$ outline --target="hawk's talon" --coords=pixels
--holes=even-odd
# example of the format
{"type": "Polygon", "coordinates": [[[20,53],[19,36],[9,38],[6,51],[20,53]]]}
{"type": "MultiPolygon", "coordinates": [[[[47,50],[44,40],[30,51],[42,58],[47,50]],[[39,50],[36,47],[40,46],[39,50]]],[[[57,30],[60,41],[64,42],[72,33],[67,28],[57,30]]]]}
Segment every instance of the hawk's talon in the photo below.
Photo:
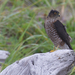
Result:
{"type": "Polygon", "coordinates": [[[56,50],[54,45],[54,49],[49,52],[54,52],[55,51],[59,48],[59,44],[56,48],[56,50]]]}

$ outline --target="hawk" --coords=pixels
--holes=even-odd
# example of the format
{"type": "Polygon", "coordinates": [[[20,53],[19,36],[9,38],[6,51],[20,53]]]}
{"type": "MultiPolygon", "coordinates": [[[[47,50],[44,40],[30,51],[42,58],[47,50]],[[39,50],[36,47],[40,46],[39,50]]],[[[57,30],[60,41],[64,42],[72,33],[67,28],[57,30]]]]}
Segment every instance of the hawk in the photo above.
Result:
{"type": "Polygon", "coordinates": [[[47,34],[48,36],[56,47],[59,46],[60,49],[69,49],[73,50],[70,44],[71,40],[71,38],[67,32],[66,33],[66,29],[64,25],[59,21],[59,16],[60,18],[59,12],[56,10],[51,10],[47,17],[45,21],[45,26],[44,26],[47,34]]]}

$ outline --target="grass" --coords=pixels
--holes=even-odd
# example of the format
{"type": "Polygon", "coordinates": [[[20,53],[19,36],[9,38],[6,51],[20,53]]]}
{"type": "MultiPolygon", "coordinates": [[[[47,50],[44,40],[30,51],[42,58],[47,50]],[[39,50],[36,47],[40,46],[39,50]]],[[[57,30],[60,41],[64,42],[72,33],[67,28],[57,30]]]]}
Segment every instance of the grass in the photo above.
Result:
{"type": "MultiPolygon", "coordinates": [[[[66,20],[62,22],[66,25],[67,29],[67,31],[72,38],[72,40],[71,44],[74,50],[75,48],[75,18],[74,11],[75,4],[74,0],[62,0],[64,1],[59,0],[55,1],[57,0],[5,0],[3,1],[3,0],[1,1],[0,12],[0,48],[1,50],[5,50],[10,52],[10,55],[3,65],[3,69],[17,60],[19,60],[23,58],[24,57],[31,55],[35,53],[40,53],[40,52],[42,53],[50,51],[54,46],[50,39],[48,37],[45,31],[44,26],[44,20],[45,14],[47,17],[47,15],[51,9],[57,9],[59,10],[61,14],[61,15],[65,17],[63,18],[67,18],[69,19],[64,19],[66,20]],[[70,10],[69,11],[72,16],[70,17],[65,16],[67,17],[64,16],[64,15],[68,15],[65,13],[67,13],[66,10],[70,10]]],[[[73,75],[74,71],[73,71],[71,75],[73,75]]]]}

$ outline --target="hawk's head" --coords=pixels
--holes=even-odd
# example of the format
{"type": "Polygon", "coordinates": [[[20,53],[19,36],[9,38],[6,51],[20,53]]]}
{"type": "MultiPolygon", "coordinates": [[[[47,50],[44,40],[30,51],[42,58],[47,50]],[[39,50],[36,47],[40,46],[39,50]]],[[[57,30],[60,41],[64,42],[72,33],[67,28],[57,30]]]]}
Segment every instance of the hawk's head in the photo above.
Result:
{"type": "Polygon", "coordinates": [[[60,17],[59,12],[56,10],[51,10],[48,16],[52,18],[55,18],[60,17]]]}

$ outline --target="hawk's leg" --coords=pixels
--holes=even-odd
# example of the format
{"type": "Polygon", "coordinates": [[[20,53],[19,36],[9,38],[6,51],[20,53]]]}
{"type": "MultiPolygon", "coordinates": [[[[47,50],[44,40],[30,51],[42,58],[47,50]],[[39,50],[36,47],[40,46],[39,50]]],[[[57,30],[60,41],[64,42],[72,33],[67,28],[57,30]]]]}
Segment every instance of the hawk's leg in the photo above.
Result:
{"type": "Polygon", "coordinates": [[[55,45],[54,48],[54,49],[49,52],[53,52],[59,48],[59,44],[55,49],[55,45]]]}
{"type": "Polygon", "coordinates": [[[59,47],[59,44],[56,48],[56,51],[59,47]]]}

